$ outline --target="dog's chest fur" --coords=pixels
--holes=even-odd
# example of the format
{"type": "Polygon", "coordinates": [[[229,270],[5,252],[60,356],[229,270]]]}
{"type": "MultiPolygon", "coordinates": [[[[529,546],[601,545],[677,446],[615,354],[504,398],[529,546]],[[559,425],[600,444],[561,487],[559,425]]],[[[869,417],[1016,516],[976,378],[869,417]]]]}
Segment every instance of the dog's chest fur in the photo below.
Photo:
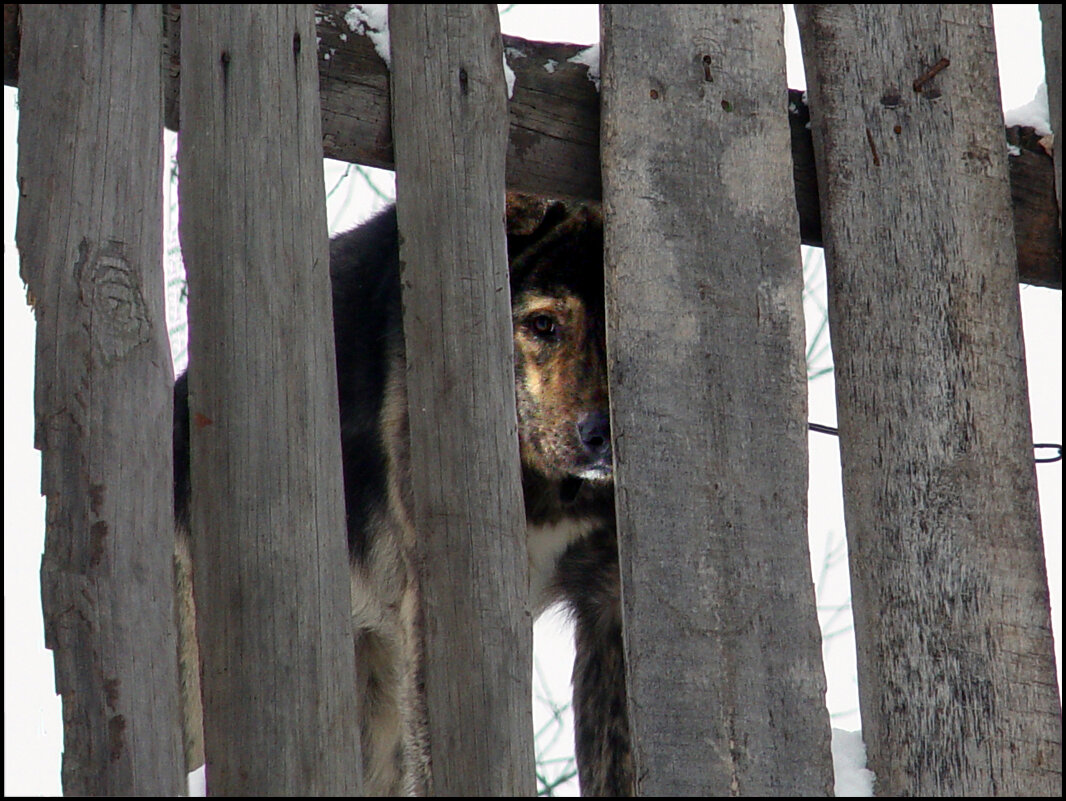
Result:
{"type": "Polygon", "coordinates": [[[592,531],[597,525],[596,521],[577,518],[563,518],[555,522],[529,525],[527,530],[530,594],[533,613],[535,617],[558,599],[559,593],[557,586],[557,564],[567,548],[592,531]]]}

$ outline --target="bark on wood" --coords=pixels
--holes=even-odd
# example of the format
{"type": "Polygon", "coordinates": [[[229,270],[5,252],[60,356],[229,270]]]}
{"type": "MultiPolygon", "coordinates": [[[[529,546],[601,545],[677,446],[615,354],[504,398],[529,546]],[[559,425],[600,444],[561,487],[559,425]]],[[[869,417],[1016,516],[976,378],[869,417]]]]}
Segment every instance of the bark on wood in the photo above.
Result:
{"type": "MultiPolygon", "coordinates": [[[[504,36],[505,51],[518,80],[510,104],[511,128],[508,152],[507,183],[511,188],[554,196],[599,199],[599,99],[585,67],[569,60],[586,48],[581,45],[536,42],[504,36]]],[[[345,19],[350,5],[316,5],[317,13],[325,156],[390,170],[393,166],[387,68],[368,37],[352,31],[345,19]]],[[[1018,248],[1018,273],[1020,282],[1058,288],[1062,286],[1060,228],[1049,221],[1057,218],[1052,159],[1032,138],[1024,137],[1025,149],[1010,162],[1018,248]]],[[[822,245],[816,180],[805,106],[800,101],[802,92],[790,91],[790,105],[798,110],[791,117],[795,190],[804,245],[822,245]]],[[[180,71],[180,41],[177,24],[169,25],[168,50],[167,126],[176,131],[179,123],[177,84],[180,71]]],[[[8,27],[5,20],[5,84],[17,85],[17,73],[13,67],[17,53],[17,26],[8,27]]],[[[168,20],[180,19],[180,6],[167,6],[168,20]]],[[[5,13],[17,18],[17,5],[5,4],[5,13]]]]}
{"type": "Polygon", "coordinates": [[[207,771],[213,795],[350,795],[358,792],[360,765],[355,698],[355,670],[346,551],[326,229],[312,9],[298,5],[184,6],[183,128],[180,154],[181,235],[189,279],[193,574],[202,660],[207,771]]]}
{"type": "Polygon", "coordinates": [[[502,224],[506,111],[498,23],[492,6],[398,7],[392,10],[398,210],[402,229],[409,402],[415,515],[426,627],[425,668],[430,745],[433,773],[427,789],[434,794],[529,794],[533,789],[530,687],[531,639],[518,456],[506,249],[502,224]]]}
{"type": "Polygon", "coordinates": [[[1057,795],[1061,794],[1061,723],[1031,440],[1006,160],[997,120],[999,104],[990,7],[964,5],[823,5],[798,8],[811,103],[826,235],[829,297],[859,670],[859,694],[868,759],[880,795],[1057,795]]]}
{"type": "Polygon", "coordinates": [[[806,534],[807,463],[802,274],[792,185],[780,6],[677,6],[607,5],[603,7],[603,152],[609,361],[628,681],[638,792],[645,795],[827,795],[832,786],[824,676],[806,534]]]}
{"type": "MultiPolygon", "coordinates": [[[[585,67],[571,61],[585,46],[536,42],[504,36],[504,47],[516,76],[515,92],[509,103],[511,117],[508,152],[507,181],[509,187],[549,195],[599,199],[599,99],[585,67]]],[[[392,169],[387,68],[366,36],[353,35],[344,19],[347,6],[319,5],[320,65],[322,79],[324,146],[327,157],[392,169]]],[[[1021,282],[1058,288],[1062,287],[1061,236],[1053,221],[1058,210],[1054,201],[1052,160],[1035,140],[1024,138],[1024,150],[1010,161],[1018,237],[1018,275],[1021,282]]],[[[793,175],[803,244],[822,245],[817,186],[807,111],[800,91],[789,92],[793,161],[793,175]]]]}
{"type": "Polygon", "coordinates": [[[1059,218],[1055,179],[1050,157],[1044,149],[1048,139],[1037,135],[1032,127],[1012,126],[1006,130],[1008,145],[1019,147],[1019,153],[1009,157],[1010,188],[1018,267],[1017,277],[1020,282],[1061,289],[1061,241],[1058,224],[1059,218]]]}
{"type": "Polygon", "coordinates": [[[432,795],[495,796],[531,795],[535,789],[530,687],[532,642],[515,404],[509,283],[504,226],[504,165],[506,142],[506,99],[498,18],[492,5],[404,5],[391,6],[394,118],[397,152],[397,205],[400,225],[414,514],[425,637],[425,686],[432,771],[426,789],[432,795]]]}
{"type": "MultiPolygon", "coordinates": [[[[1062,118],[1062,4],[1040,4],[1040,15],[1042,23],[1042,38],[1045,64],[1046,86],[1048,97],[1052,133],[1061,140],[1062,136],[1061,122],[1062,118]]],[[[1062,185],[1062,147],[1055,147],[1054,154],[1055,191],[1059,213],[1058,220],[1061,233],[1062,185]]]]}
{"type": "Polygon", "coordinates": [[[47,496],[47,529],[41,576],[46,645],[54,652],[57,691],[62,695],[64,727],[63,788],[67,795],[182,795],[184,788],[178,718],[172,567],[173,532],[170,430],[173,379],[164,311],[161,182],[162,90],[157,60],[162,35],[161,6],[24,5],[18,171],[21,193],[16,238],[37,320],[35,441],[43,456],[42,492],[47,496]]]}

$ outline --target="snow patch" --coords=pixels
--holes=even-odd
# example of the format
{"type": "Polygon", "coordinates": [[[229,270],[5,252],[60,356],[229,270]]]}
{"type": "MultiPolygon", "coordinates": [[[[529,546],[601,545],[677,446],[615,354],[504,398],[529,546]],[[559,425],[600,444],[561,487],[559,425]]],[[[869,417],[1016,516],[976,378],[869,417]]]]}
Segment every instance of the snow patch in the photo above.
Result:
{"type": "MultiPolygon", "coordinates": [[[[391,71],[391,45],[388,22],[388,4],[361,4],[352,6],[343,19],[353,32],[369,37],[376,51],[391,71]]],[[[503,54],[503,67],[507,88],[508,98],[512,97],[516,78],[507,61],[507,53],[503,54]]]]}
{"type": "Polygon", "coordinates": [[[573,63],[587,67],[587,76],[594,84],[598,92],[600,88],[600,45],[597,43],[577,53],[568,60],[568,63],[573,63]]]}
{"type": "Polygon", "coordinates": [[[1046,83],[1041,83],[1032,101],[1020,107],[1005,112],[1004,118],[1007,127],[1018,126],[1033,127],[1039,136],[1051,134],[1050,117],[1047,88],[1046,83]]]}
{"type": "Polygon", "coordinates": [[[202,765],[200,767],[191,772],[187,775],[188,797],[207,797],[206,778],[206,767],[202,765]]]}
{"type": "Polygon", "coordinates": [[[377,52],[391,70],[391,59],[390,42],[388,26],[388,4],[366,4],[362,5],[352,5],[344,19],[352,31],[360,34],[369,37],[377,52]]]}
{"type": "Polygon", "coordinates": [[[851,732],[833,728],[831,746],[835,777],[835,785],[834,792],[837,797],[872,797],[875,778],[873,772],[866,768],[866,749],[860,732],[851,732]]]}
{"type": "Polygon", "coordinates": [[[507,54],[506,51],[503,55],[503,66],[507,89],[507,95],[508,99],[512,99],[513,95],[516,78],[515,74],[509,65],[507,59],[507,54]]]}

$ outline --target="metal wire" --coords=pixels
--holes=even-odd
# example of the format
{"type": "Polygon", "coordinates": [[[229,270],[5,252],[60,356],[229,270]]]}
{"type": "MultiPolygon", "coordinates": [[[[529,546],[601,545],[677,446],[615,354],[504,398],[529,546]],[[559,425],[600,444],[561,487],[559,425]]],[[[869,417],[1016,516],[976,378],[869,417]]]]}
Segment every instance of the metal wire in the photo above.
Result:
{"type": "MultiPolygon", "coordinates": [[[[1051,463],[1061,461],[1063,457],[1061,444],[1053,443],[1035,443],[1033,446],[1034,450],[1054,450],[1058,452],[1055,456],[1041,457],[1038,456],[1033,459],[1037,463],[1051,463]]],[[[834,436],[839,436],[839,432],[837,428],[821,424],[813,423],[808,423],[808,429],[813,432],[822,433],[834,436]]]]}

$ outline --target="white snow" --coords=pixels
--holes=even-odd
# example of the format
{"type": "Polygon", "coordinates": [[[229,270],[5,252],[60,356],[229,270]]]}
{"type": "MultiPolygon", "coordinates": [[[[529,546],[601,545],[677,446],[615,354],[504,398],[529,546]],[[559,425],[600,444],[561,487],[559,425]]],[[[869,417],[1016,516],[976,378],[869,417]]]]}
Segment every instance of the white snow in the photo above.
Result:
{"type": "MultiPolygon", "coordinates": [[[[388,22],[388,4],[363,4],[352,5],[344,20],[353,32],[369,37],[377,52],[384,61],[387,67],[391,70],[391,46],[388,22]]],[[[503,56],[503,66],[507,89],[508,98],[513,97],[514,86],[516,78],[507,61],[506,52],[503,56]]]]}
{"type": "Polygon", "coordinates": [[[1045,83],[1040,83],[1033,98],[1029,103],[1005,112],[1004,117],[1006,126],[1026,126],[1034,128],[1038,135],[1043,136],[1051,133],[1050,116],[1047,87],[1045,83]]]}
{"type": "Polygon", "coordinates": [[[369,37],[377,52],[391,70],[391,56],[388,23],[388,4],[365,4],[361,5],[352,5],[349,11],[345,16],[345,20],[352,31],[369,37]]]}
{"type": "Polygon", "coordinates": [[[873,797],[874,774],[866,768],[866,749],[860,732],[851,732],[833,728],[831,745],[835,779],[834,793],[838,797],[873,797]]]}
{"type": "Polygon", "coordinates": [[[507,62],[507,54],[504,52],[503,61],[503,65],[506,83],[507,85],[507,95],[508,99],[513,98],[514,88],[516,78],[515,74],[507,62]]]}
{"type": "Polygon", "coordinates": [[[189,774],[187,778],[188,784],[188,797],[206,797],[207,793],[206,780],[206,766],[201,766],[189,774]]]}
{"type": "Polygon", "coordinates": [[[588,73],[587,77],[593,82],[598,92],[600,88],[600,44],[597,43],[579,52],[569,59],[568,62],[586,66],[588,73]]]}

